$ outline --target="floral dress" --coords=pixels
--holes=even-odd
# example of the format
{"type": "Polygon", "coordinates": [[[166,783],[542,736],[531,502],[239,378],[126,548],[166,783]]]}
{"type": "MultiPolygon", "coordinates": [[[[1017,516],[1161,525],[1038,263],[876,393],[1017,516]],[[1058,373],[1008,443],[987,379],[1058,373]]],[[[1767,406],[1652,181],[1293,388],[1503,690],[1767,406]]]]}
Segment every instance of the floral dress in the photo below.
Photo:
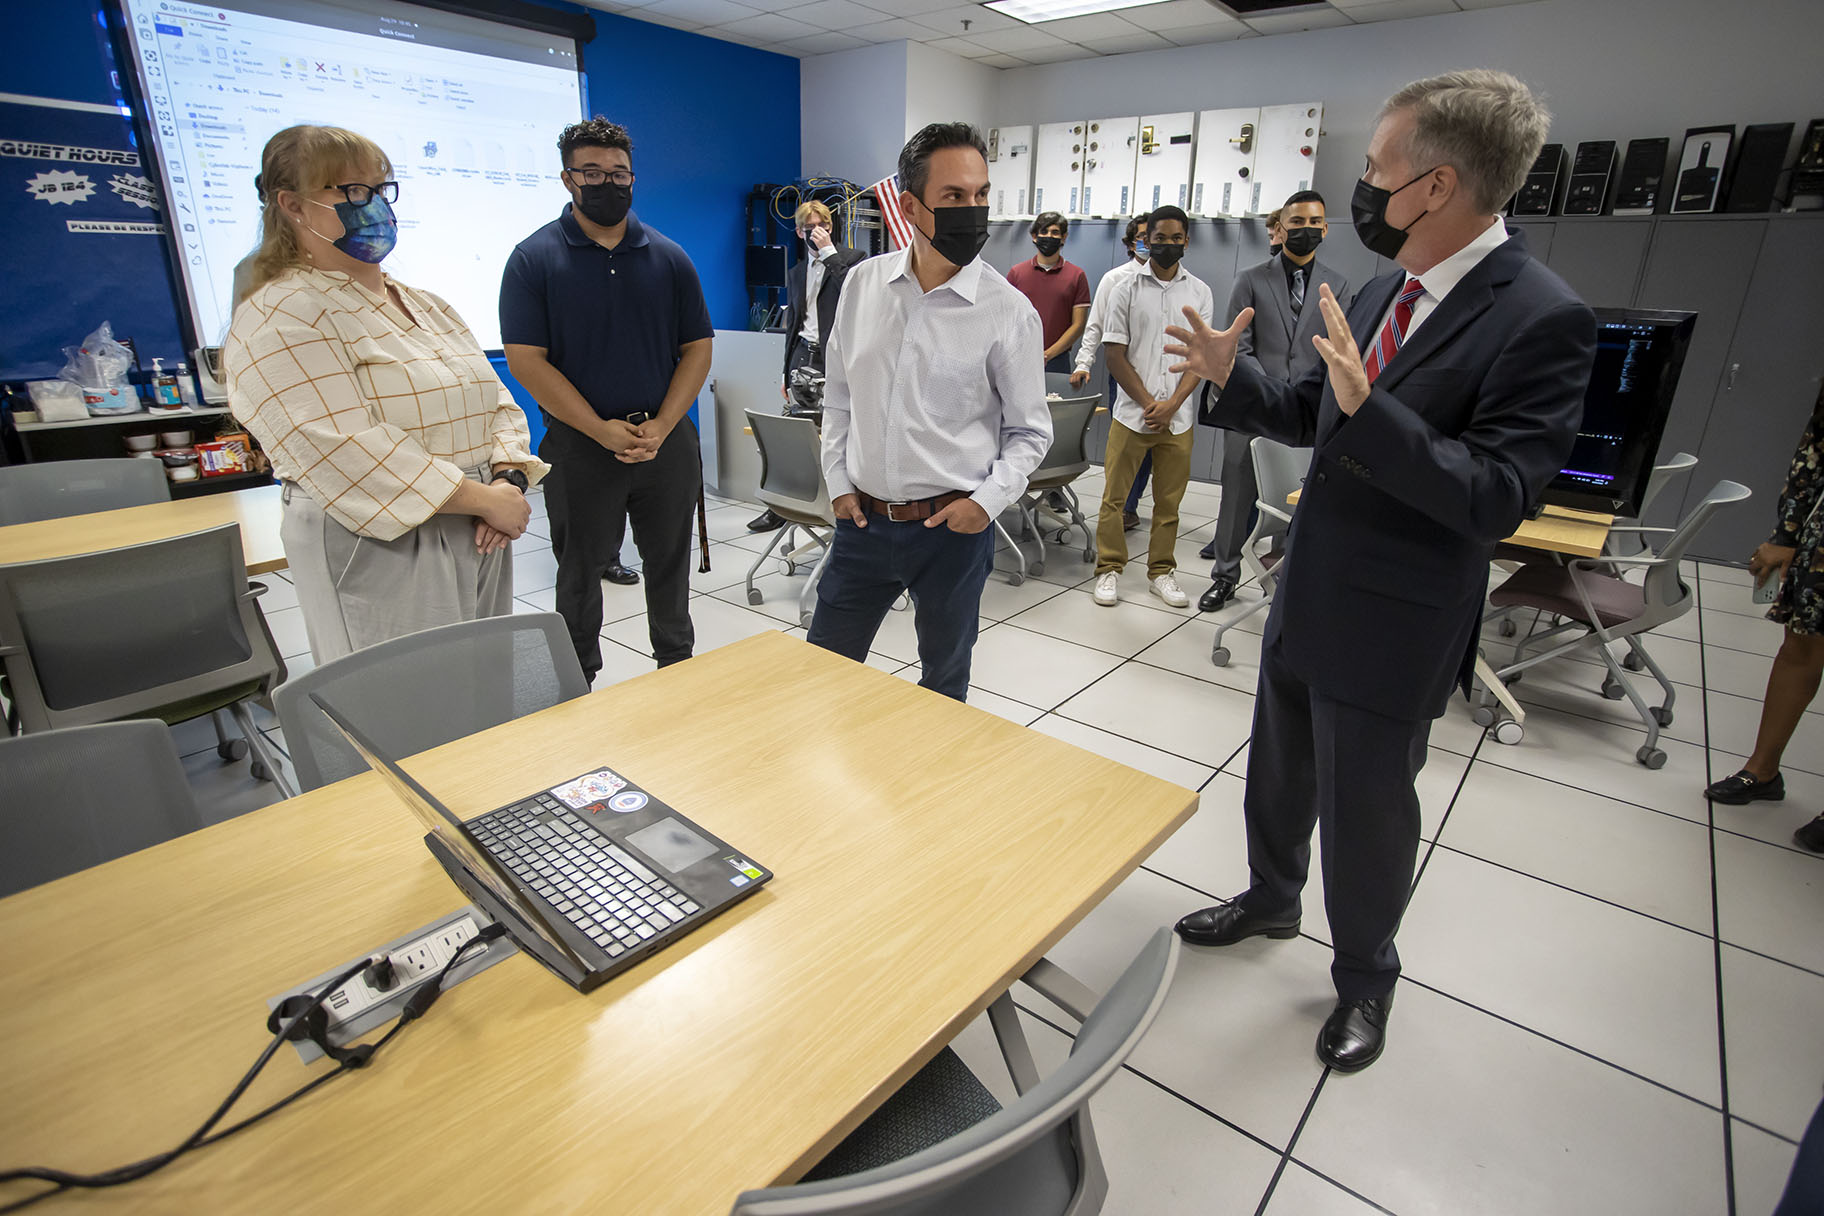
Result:
{"type": "Polygon", "coordinates": [[[1824,495],[1824,392],[1821,392],[1790,468],[1778,505],[1778,525],[1769,543],[1797,549],[1767,617],[1786,624],[1793,633],[1824,635],[1824,513],[1818,506],[1824,495]]]}

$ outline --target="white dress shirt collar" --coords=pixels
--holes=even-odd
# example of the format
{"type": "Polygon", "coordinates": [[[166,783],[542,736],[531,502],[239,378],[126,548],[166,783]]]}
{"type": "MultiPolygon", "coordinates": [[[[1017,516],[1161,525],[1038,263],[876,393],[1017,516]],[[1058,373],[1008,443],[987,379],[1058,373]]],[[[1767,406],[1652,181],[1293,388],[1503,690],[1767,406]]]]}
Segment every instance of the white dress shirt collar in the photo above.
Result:
{"type": "Polygon", "coordinates": [[[1510,239],[1503,221],[1497,215],[1484,231],[1455,253],[1446,258],[1421,275],[1414,276],[1424,284],[1425,294],[1438,303],[1489,254],[1510,239]]]}
{"type": "MultiPolygon", "coordinates": [[[[976,301],[980,286],[982,264],[979,256],[961,268],[950,278],[933,291],[948,289],[971,304],[976,301]]],[[[910,281],[924,294],[912,266],[913,246],[909,246],[898,255],[899,261],[889,277],[889,283],[903,278],[910,281]]]]}

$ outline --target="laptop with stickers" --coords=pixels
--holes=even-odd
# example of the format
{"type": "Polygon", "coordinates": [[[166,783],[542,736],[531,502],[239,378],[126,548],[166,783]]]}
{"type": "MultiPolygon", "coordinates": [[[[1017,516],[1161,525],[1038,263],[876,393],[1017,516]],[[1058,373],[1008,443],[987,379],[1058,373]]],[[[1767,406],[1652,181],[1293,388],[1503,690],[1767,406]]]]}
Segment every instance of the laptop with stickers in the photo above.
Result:
{"type": "Polygon", "coordinates": [[[465,822],[456,817],[341,713],[315,693],[311,700],[428,829],[424,841],[458,886],[479,906],[505,925],[519,946],[580,991],[588,991],[632,966],[759,889],[773,874],[613,770],[601,767],[465,822]]]}

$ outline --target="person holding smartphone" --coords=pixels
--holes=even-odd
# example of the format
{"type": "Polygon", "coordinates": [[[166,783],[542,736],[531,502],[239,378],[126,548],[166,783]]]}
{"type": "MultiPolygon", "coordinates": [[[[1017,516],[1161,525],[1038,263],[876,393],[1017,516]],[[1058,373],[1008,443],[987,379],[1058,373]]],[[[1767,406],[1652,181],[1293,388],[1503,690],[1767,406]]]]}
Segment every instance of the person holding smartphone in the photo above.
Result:
{"type": "MultiPolygon", "coordinates": [[[[1778,503],[1778,521],[1772,536],[1750,557],[1750,570],[1756,580],[1756,602],[1769,602],[1768,618],[1784,625],[1785,635],[1770,672],[1754,750],[1740,771],[1709,786],[1705,793],[1710,800],[1730,805],[1784,800],[1785,784],[1780,771],[1780,760],[1804,713],[1817,694],[1824,671],[1824,512],[1824,395],[1821,391],[1792,463],[1778,503]]],[[[1824,813],[1795,831],[1794,841],[1811,852],[1824,853],[1824,813]]]]}

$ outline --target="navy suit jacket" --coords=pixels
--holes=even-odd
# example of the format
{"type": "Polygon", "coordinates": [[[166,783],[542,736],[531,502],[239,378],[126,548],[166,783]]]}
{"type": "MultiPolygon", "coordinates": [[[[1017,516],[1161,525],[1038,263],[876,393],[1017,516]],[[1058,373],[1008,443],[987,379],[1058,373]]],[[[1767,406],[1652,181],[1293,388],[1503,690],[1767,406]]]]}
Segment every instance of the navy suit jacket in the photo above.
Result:
{"type": "MultiPolygon", "coordinates": [[[[1242,359],[1212,407],[1220,425],[1315,449],[1289,535],[1286,566],[1265,631],[1304,682],[1336,700],[1406,720],[1442,715],[1453,686],[1468,687],[1493,545],[1512,534],[1571,450],[1596,349],[1594,315],[1568,285],[1530,256],[1517,234],[1489,254],[1459,282],[1387,365],[1354,416],[1341,414],[1323,362],[1295,382],[1273,379],[1242,359]]],[[[1396,270],[1363,286],[1347,314],[1358,347],[1366,351],[1405,277],[1396,270]]]]}

